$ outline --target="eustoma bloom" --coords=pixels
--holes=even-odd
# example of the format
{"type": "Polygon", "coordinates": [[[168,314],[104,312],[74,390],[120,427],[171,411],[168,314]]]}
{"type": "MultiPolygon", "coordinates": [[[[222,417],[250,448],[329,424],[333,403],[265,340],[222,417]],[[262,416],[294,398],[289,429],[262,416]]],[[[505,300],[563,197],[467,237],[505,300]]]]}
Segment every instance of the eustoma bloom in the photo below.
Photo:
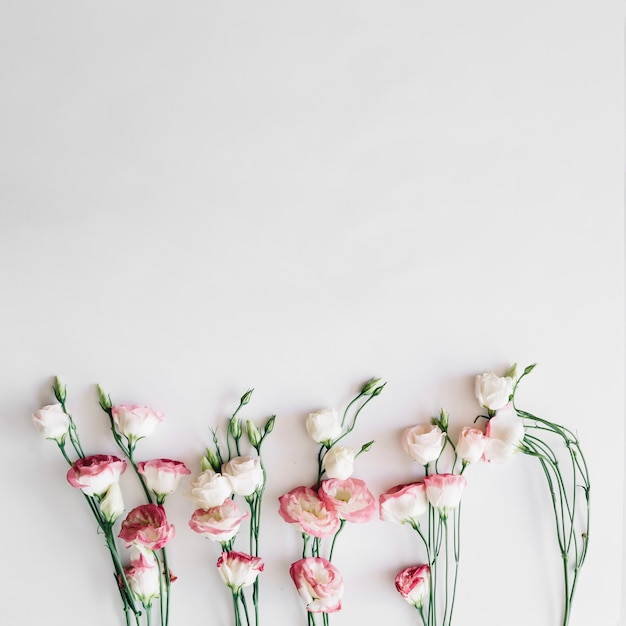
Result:
{"type": "Polygon", "coordinates": [[[441,517],[447,517],[449,512],[458,507],[464,488],[466,487],[467,481],[464,476],[455,474],[434,474],[425,477],[424,482],[426,490],[426,496],[431,505],[438,510],[441,517]]]}
{"type": "Polygon", "coordinates": [[[371,520],[376,512],[376,502],[374,497],[367,487],[364,481],[357,479],[340,480],[336,479],[328,479],[321,482],[319,490],[319,497],[325,503],[327,507],[336,512],[340,519],[355,523],[362,523],[371,520]]]}
{"type": "Polygon", "coordinates": [[[117,432],[125,436],[131,446],[140,439],[152,435],[157,426],[163,419],[163,414],[144,406],[133,404],[123,404],[110,407],[113,422],[114,421],[117,432]]]}
{"type": "Polygon", "coordinates": [[[251,495],[264,484],[264,476],[259,457],[245,456],[238,456],[232,458],[222,466],[222,474],[227,477],[231,485],[232,492],[238,495],[246,497],[251,495]]]}
{"type": "Polygon", "coordinates": [[[57,403],[52,405],[45,406],[35,412],[32,417],[35,425],[45,439],[52,439],[60,443],[64,440],[68,432],[70,425],[70,421],[61,404],[57,403]]]}
{"type": "Polygon", "coordinates": [[[343,480],[348,479],[352,474],[354,470],[354,464],[356,453],[354,449],[344,446],[334,446],[325,454],[322,461],[322,465],[327,477],[343,480]]]}
{"type": "Polygon", "coordinates": [[[441,454],[445,441],[445,434],[437,425],[429,424],[421,424],[405,429],[402,436],[402,445],[405,452],[413,459],[424,466],[431,462],[436,460],[441,454]]]}
{"type": "Polygon", "coordinates": [[[165,512],[162,506],[154,504],[146,504],[133,508],[122,523],[119,537],[129,545],[136,544],[153,551],[162,549],[174,536],[175,532],[174,526],[168,523],[165,512]]]}
{"type": "Polygon", "coordinates": [[[242,513],[237,504],[234,500],[227,499],[222,505],[208,509],[198,509],[192,515],[189,525],[196,533],[203,535],[209,539],[224,544],[230,541],[238,532],[241,524],[244,519],[250,516],[248,513],[242,513]]]}
{"type": "Polygon", "coordinates": [[[404,599],[419,610],[421,610],[425,601],[428,597],[430,580],[430,569],[428,565],[421,565],[406,568],[399,572],[396,577],[395,582],[396,588],[404,599]]]}
{"type": "Polygon", "coordinates": [[[279,497],[279,514],[286,522],[298,524],[302,532],[312,537],[323,538],[332,536],[339,530],[340,520],[334,509],[328,507],[313,489],[301,486],[279,497]]]}
{"type": "Polygon", "coordinates": [[[480,405],[490,411],[496,411],[507,404],[513,392],[514,381],[513,377],[509,376],[501,377],[492,372],[486,372],[475,377],[475,393],[480,405]]]}
{"type": "Polygon", "coordinates": [[[307,557],[293,563],[290,568],[290,575],[307,610],[312,613],[329,613],[341,610],[341,603],[344,591],[344,584],[341,574],[333,564],[321,557],[307,557]]]}
{"type": "Polygon", "coordinates": [[[222,579],[227,586],[232,590],[234,594],[238,594],[242,588],[252,585],[256,580],[259,573],[263,571],[264,567],[261,558],[252,556],[241,552],[230,551],[222,553],[217,562],[218,570],[222,579]]]}
{"type": "Polygon", "coordinates": [[[227,477],[209,468],[200,474],[190,485],[189,491],[185,494],[198,508],[209,509],[223,504],[225,500],[231,496],[232,492],[231,483],[227,477]]]}
{"type": "Polygon", "coordinates": [[[465,426],[461,431],[457,440],[456,451],[457,454],[464,464],[475,463],[482,459],[487,443],[487,439],[481,430],[471,427],[465,426]]]}
{"type": "Polygon", "coordinates": [[[153,599],[160,597],[160,570],[157,562],[155,558],[142,556],[141,558],[131,561],[131,566],[125,568],[126,577],[133,595],[149,610],[153,599]]]}
{"type": "Polygon", "coordinates": [[[163,502],[166,496],[174,492],[183,476],[190,474],[190,470],[181,462],[168,459],[157,459],[138,463],[138,472],[144,476],[147,486],[156,496],[159,503],[163,502]]]}
{"type": "Polygon", "coordinates": [[[424,482],[418,482],[394,487],[379,497],[380,517],[381,521],[388,521],[399,524],[407,523],[413,526],[417,526],[421,517],[425,514],[428,509],[428,501],[426,495],[426,488],[424,482]]]}
{"type": "Polygon", "coordinates": [[[336,410],[332,409],[322,409],[310,413],[307,418],[305,424],[306,429],[310,437],[317,443],[329,442],[339,437],[342,432],[341,420],[336,410]]]}
{"type": "Polygon", "coordinates": [[[494,416],[489,419],[486,430],[486,445],[483,458],[487,461],[504,461],[523,449],[525,432],[523,421],[514,408],[512,404],[508,404],[496,411],[494,416]]]}
{"type": "Polygon", "coordinates": [[[81,489],[86,495],[100,497],[104,495],[111,485],[118,482],[121,475],[126,469],[126,461],[122,460],[115,456],[100,454],[77,459],[67,473],[67,480],[73,487],[81,489]]]}

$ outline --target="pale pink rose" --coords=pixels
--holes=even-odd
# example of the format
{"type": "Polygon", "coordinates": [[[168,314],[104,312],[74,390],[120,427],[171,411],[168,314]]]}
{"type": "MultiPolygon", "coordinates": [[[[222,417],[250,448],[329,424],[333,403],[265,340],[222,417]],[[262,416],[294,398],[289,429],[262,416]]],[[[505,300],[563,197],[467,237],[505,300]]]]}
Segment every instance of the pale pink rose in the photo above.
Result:
{"type": "Polygon", "coordinates": [[[160,574],[159,567],[153,556],[142,555],[140,559],[132,561],[131,566],[124,568],[126,577],[134,597],[147,607],[151,605],[152,600],[160,596],[160,574]]]}
{"type": "Polygon", "coordinates": [[[438,426],[431,424],[420,424],[404,430],[401,440],[403,450],[413,459],[424,466],[438,458],[442,450],[445,443],[445,435],[438,426]]]}
{"type": "Polygon", "coordinates": [[[208,509],[221,505],[232,493],[231,483],[228,477],[222,475],[209,468],[200,474],[195,480],[191,482],[189,491],[185,495],[197,508],[208,509]]]}
{"type": "Polygon", "coordinates": [[[81,489],[86,495],[100,497],[107,491],[112,484],[119,482],[120,477],[126,468],[126,461],[122,460],[115,456],[109,455],[94,455],[78,459],[71,467],[66,476],[68,481],[73,487],[81,489]]]}
{"type": "Polygon", "coordinates": [[[461,475],[451,474],[432,474],[424,478],[424,482],[426,489],[426,496],[431,505],[437,509],[442,517],[447,517],[448,512],[454,509],[459,505],[464,488],[466,487],[467,481],[465,477],[461,475]]]}
{"type": "Polygon", "coordinates": [[[53,439],[61,443],[65,438],[68,432],[70,423],[69,418],[60,404],[54,404],[45,406],[35,412],[32,416],[33,422],[45,439],[53,439]]]}
{"type": "Polygon", "coordinates": [[[489,410],[495,411],[503,407],[508,403],[513,390],[514,382],[513,377],[500,377],[492,372],[487,372],[476,376],[475,381],[475,394],[481,407],[487,408],[489,410]]]}
{"type": "Polygon", "coordinates": [[[310,557],[299,560],[290,566],[290,574],[298,592],[308,611],[312,613],[327,613],[339,611],[344,590],[344,584],[341,574],[334,565],[324,558],[318,557],[310,557]]]}
{"type": "Polygon", "coordinates": [[[163,419],[163,414],[147,407],[133,404],[114,405],[111,409],[112,415],[117,431],[133,443],[142,438],[150,435],[155,431],[156,427],[163,419]]]}
{"type": "Polygon", "coordinates": [[[217,562],[218,570],[223,581],[234,593],[238,593],[241,588],[249,586],[253,584],[257,578],[259,573],[263,571],[264,565],[261,558],[252,556],[244,553],[232,551],[222,553],[217,562]]]}
{"type": "Polygon", "coordinates": [[[509,404],[496,412],[495,416],[491,417],[487,423],[486,434],[487,442],[483,458],[488,462],[497,461],[495,462],[505,461],[523,448],[523,441],[525,433],[523,421],[517,414],[512,404],[509,404]]]}
{"type": "Polygon", "coordinates": [[[157,497],[161,502],[168,495],[175,491],[182,477],[191,473],[184,463],[178,461],[167,459],[157,459],[138,463],[138,470],[145,478],[146,483],[148,487],[157,497]]]}
{"type": "Polygon", "coordinates": [[[150,550],[158,550],[162,548],[174,537],[175,531],[174,526],[168,523],[164,509],[161,505],[153,504],[145,504],[137,507],[130,512],[122,523],[120,532],[118,536],[128,544],[139,544],[150,550]]]}
{"type": "Polygon", "coordinates": [[[428,597],[430,582],[430,570],[428,565],[422,565],[407,568],[398,573],[395,579],[395,584],[398,591],[406,601],[419,609],[423,607],[424,599],[428,597]]]}
{"type": "Polygon", "coordinates": [[[124,504],[121,489],[118,483],[112,483],[100,501],[100,509],[108,523],[112,523],[124,512],[124,504]]]}
{"type": "Polygon", "coordinates": [[[200,508],[194,512],[188,525],[197,533],[201,534],[213,541],[224,543],[230,540],[238,533],[241,523],[245,518],[249,517],[249,513],[242,513],[237,504],[234,500],[227,499],[222,505],[205,510],[200,508]]]}
{"type": "Polygon", "coordinates": [[[321,482],[318,495],[327,506],[335,511],[340,519],[355,523],[367,522],[376,514],[376,502],[374,497],[367,487],[364,481],[357,479],[350,478],[345,480],[328,479],[321,482]]]}
{"type": "Polygon", "coordinates": [[[352,448],[341,446],[334,446],[327,451],[322,460],[322,466],[325,471],[328,478],[334,478],[344,480],[348,478],[352,475],[354,467],[354,462],[356,455],[356,451],[352,448]]]}
{"type": "Polygon", "coordinates": [[[314,537],[323,538],[334,535],[339,528],[340,524],[339,518],[335,511],[327,506],[313,489],[306,487],[298,487],[279,497],[279,513],[283,519],[289,523],[297,523],[302,532],[314,537]]]}
{"type": "Polygon", "coordinates": [[[238,456],[232,458],[222,466],[222,474],[229,479],[233,493],[242,496],[250,496],[260,487],[264,484],[264,473],[258,457],[244,456],[238,456]]]}
{"type": "Polygon", "coordinates": [[[419,525],[419,519],[425,514],[428,509],[428,501],[426,495],[426,485],[422,482],[400,485],[394,487],[379,497],[380,513],[380,519],[383,521],[388,521],[399,524],[408,523],[412,525],[419,525]]]}
{"type": "Polygon", "coordinates": [[[478,429],[466,426],[460,432],[456,447],[456,454],[466,463],[474,463],[480,460],[484,453],[487,443],[487,439],[483,433],[478,429]]]}
{"type": "Polygon", "coordinates": [[[323,409],[310,413],[307,418],[305,424],[306,429],[310,437],[317,443],[329,443],[340,436],[342,431],[341,420],[336,410],[332,409],[323,409]]]}

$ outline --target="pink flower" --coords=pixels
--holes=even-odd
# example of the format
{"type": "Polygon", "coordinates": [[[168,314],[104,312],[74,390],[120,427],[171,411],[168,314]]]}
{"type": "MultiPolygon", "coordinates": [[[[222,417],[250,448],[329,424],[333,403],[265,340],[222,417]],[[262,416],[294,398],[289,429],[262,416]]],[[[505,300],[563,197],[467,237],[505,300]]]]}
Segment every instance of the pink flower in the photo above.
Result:
{"type": "Polygon", "coordinates": [[[138,463],[138,471],[145,477],[147,486],[157,497],[161,502],[168,495],[175,491],[182,477],[191,473],[184,463],[168,459],[157,459],[138,463]]]}
{"type": "Polygon", "coordinates": [[[53,439],[62,443],[68,432],[70,423],[67,415],[60,404],[54,404],[45,406],[35,412],[32,416],[33,422],[45,439],[53,439]]]}
{"type": "Polygon", "coordinates": [[[466,463],[475,463],[481,459],[485,450],[487,443],[487,439],[483,433],[478,429],[466,426],[461,430],[456,447],[456,454],[466,463]]]}
{"type": "Polygon", "coordinates": [[[341,519],[357,523],[369,521],[374,515],[376,511],[376,502],[374,497],[362,480],[349,478],[344,480],[334,479],[328,479],[321,482],[318,494],[327,507],[335,511],[341,519]]]}
{"type": "Polygon", "coordinates": [[[194,512],[188,525],[196,532],[205,536],[209,539],[217,542],[224,543],[228,541],[236,535],[239,530],[241,523],[245,518],[249,517],[249,513],[242,513],[237,504],[234,500],[227,499],[222,505],[208,509],[199,509],[194,512]]]}
{"type": "Polygon", "coordinates": [[[313,489],[306,487],[298,487],[279,497],[279,513],[283,519],[289,523],[298,523],[302,532],[315,537],[322,538],[334,535],[340,527],[340,521],[338,515],[321,500],[313,489]]]}
{"type": "Polygon", "coordinates": [[[290,574],[298,592],[308,611],[312,613],[327,613],[339,611],[344,590],[344,584],[340,573],[335,566],[325,559],[320,557],[310,557],[299,560],[290,566],[290,574]]]}
{"type": "Polygon", "coordinates": [[[523,421],[517,414],[512,404],[509,403],[501,409],[496,411],[495,416],[490,418],[487,424],[486,433],[487,441],[483,459],[489,462],[493,461],[500,462],[508,459],[523,448],[523,441],[525,433],[523,421]]]}
{"type": "Polygon", "coordinates": [[[143,604],[147,607],[151,606],[151,601],[160,596],[160,573],[158,565],[154,557],[150,559],[143,555],[139,560],[134,560],[130,566],[124,568],[127,581],[134,596],[143,604]]]}
{"type": "Polygon", "coordinates": [[[117,431],[128,439],[129,442],[133,443],[142,438],[151,435],[154,431],[156,427],[163,419],[163,414],[144,406],[129,404],[115,405],[111,409],[112,415],[117,431]]]}
{"type": "Polygon", "coordinates": [[[130,512],[122,523],[120,532],[118,536],[129,545],[138,544],[150,550],[158,550],[162,548],[174,537],[175,531],[174,526],[168,523],[165,512],[162,506],[154,504],[145,504],[137,507],[130,512]]]}
{"type": "Polygon", "coordinates": [[[260,557],[256,557],[243,553],[233,551],[222,553],[217,562],[217,566],[221,577],[224,582],[234,593],[238,593],[241,588],[252,585],[255,581],[259,573],[263,571],[264,565],[260,557]]]}
{"type": "Polygon", "coordinates": [[[380,519],[383,521],[388,521],[400,524],[408,523],[412,525],[419,525],[419,520],[428,509],[428,501],[426,495],[426,485],[422,482],[395,486],[387,492],[379,497],[380,513],[380,519]]]}
{"type": "Polygon", "coordinates": [[[447,474],[435,474],[424,477],[424,481],[426,488],[426,495],[430,504],[438,510],[441,517],[445,518],[450,510],[454,509],[459,505],[463,491],[467,483],[466,479],[463,475],[447,474]]]}
{"type": "Polygon", "coordinates": [[[401,441],[403,449],[410,457],[422,465],[426,465],[430,462],[436,460],[440,455],[445,443],[445,435],[438,426],[430,424],[421,424],[405,429],[402,435],[401,441]]]}
{"type": "Polygon", "coordinates": [[[73,487],[81,489],[86,495],[100,497],[107,491],[112,484],[118,483],[121,475],[126,470],[126,461],[122,460],[115,456],[109,455],[94,455],[78,459],[71,467],[66,476],[68,481],[73,487]]]}
{"type": "Polygon", "coordinates": [[[418,609],[423,607],[424,599],[428,596],[430,580],[430,571],[428,565],[422,565],[407,568],[398,573],[395,579],[395,584],[397,589],[404,599],[418,609]]]}

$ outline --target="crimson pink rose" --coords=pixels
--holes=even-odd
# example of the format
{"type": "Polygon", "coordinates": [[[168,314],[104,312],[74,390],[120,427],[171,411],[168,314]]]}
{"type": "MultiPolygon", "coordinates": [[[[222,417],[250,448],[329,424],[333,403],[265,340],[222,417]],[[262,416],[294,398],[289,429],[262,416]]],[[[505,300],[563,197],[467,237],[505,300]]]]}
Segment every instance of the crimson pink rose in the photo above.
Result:
{"type": "Polygon", "coordinates": [[[370,521],[376,512],[376,502],[374,497],[367,487],[364,480],[349,478],[344,480],[334,479],[328,479],[321,482],[318,494],[327,507],[334,510],[340,518],[352,522],[360,523],[370,521]]]}
{"type": "Polygon", "coordinates": [[[405,600],[420,610],[424,603],[424,599],[428,596],[430,581],[430,570],[428,565],[420,565],[406,568],[397,574],[395,581],[396,588],[405,600]]]}
{"type": "Polygon", "coordinates": [[[138,470],[145,478],[148,488],[156,495],[159,502],[163,501],[165,497],[175,491],[182,477],[191,473],[184,463],[168,459],[157,459],[138,463],[138,470]]]}
{"type": "Polygon", "coordinates": [[[327,613],[339,611],[344,590],[344,583],[339,570],[326,559],[319,557],[307,557],[299,560],[291,565],[290,570],[291,577],[301,598],[305,604],[308,611],[312,613],[327,613]]]}
{"type": "Polygon", "coordinates": [[[107,491],[112,484],[119,482],[120,476],[126,469],[126,461],[122,460],[115,456],[109,455],[94,455],[78,459],[71,467],[66,476],[68,481],[73,487],[81,489],[86,495],[100,497],[107,491]]]}
{"type": "Polygon", "coordinates": [[[189,525],[195,532],[203,535],[209,539],[217,542],[224,543],[233,538],[239,530],[241,523],[245,518],[249,517],[249,513],[242,513],[235,501],[231,499],[227,499],[222,505],[208,509],[199,509],[194,512],[190,521],[189,525]]]}
{"type": "Polygon", "coordinates": [[[162,506],[155,504],[145,504],[137,507],[130,512],[122,523],[120,532],[118,536],[129,545],[138,544],[151,550],[158,550],[162,548],[174,537],[175,531],[174,526],[168,523],[165,512],[162,506]]]}
{"type": "Polygon", "coordinates": [[[325,504],[314,490],[308,487],[298,487],[279,497],[279,513],[283,519],[289,523],[297,523],[303,532],[311,536],[322,538],[334,535],[340,527],[340,521],[336,512],[325,504]]]}

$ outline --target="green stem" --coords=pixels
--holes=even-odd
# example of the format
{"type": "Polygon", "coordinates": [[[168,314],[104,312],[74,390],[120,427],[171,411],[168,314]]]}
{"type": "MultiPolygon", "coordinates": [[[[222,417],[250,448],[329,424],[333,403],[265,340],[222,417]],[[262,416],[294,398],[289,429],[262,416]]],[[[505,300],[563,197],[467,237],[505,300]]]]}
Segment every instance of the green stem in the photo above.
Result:
{"type": "Polygon", "coordinates": [[[345,526],[346,522],[343,518],[340,522],[340,524],[339,528],[333,537],[329,555],[329,561],[332,561],[333,551],[334,553],[335,543],[336,541],[338,536],[341,532],[345,526]]]}

